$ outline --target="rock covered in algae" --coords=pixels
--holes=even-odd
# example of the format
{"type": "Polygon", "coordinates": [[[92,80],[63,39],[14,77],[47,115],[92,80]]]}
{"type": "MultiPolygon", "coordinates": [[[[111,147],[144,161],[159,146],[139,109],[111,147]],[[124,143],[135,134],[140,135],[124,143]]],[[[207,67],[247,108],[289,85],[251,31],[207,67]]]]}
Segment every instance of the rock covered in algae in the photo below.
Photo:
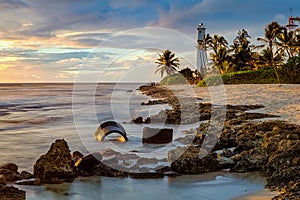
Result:
{"type": "Polygon", "coordinates": [[[41,156],[40,157],[36,162],[34,166],[34,174],[33,172],[34,177],[35,177],[40,179],[42,183],[58,183],[67,180],[71,179],[74,177],[72,155],[71,155],[69,147],[67,143],[64,139],[57,139],[51,146],[47,153],[41,156]]]}

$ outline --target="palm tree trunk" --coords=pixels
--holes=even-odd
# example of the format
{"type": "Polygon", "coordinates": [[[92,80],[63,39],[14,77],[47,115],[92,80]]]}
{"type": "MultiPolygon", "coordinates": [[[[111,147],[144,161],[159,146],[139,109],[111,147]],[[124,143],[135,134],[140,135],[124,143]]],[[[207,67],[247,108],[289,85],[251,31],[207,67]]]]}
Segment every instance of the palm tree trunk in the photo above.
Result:
{"type": "Polygon", "coordinates": [[[280,77],[278,73],[277,68],[275,65],[274,68],[275,74],[279,85],[280,83],[281,85],[281,82],[280,77]]]}

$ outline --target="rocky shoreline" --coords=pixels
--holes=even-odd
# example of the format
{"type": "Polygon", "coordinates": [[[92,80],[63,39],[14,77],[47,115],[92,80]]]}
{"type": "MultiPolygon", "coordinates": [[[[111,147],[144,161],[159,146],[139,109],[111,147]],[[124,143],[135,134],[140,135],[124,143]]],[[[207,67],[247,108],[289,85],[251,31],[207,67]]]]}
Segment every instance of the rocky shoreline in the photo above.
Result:
{"type": "Polygon", "coordinates": [[[220,111],[226,110],[221,133],[209,131],[213,105],[208,103],[198,103],[199,98],[187,98],[179,99],[174,96],[173,92],[162,86],[141,86],[140,91],[145,94],[159,99],[142,104],[148,105],[167,103],[173,108],[166,110],[155,116],[150,116],[145,120],[139,121],[143,123],[150,123],[165,122],[171,124],[188,124],[197,121],[203,121],[198,128],[185,131],[185,137],[176,139],[176,141],[187,145],[172,150],[166,155],[167,159],[160,160],[140,157],[134,153],[130,154],[122,154],[111,149],[83,156],[79,151],[71,152],[67,143],[64,139],[57,139],[50,147],[47,153],[41,156],[35,163],[33,174],[23,171],[18,173],[18,165],[11,163],[7,163],[0,166],[0,200],[25,199],[25,192],[9,185],[12,183],[25,185],[58,184],[64,182],[72,182],[77,176],[92,176],[96,175],[114,177],[149,178],[162,178],[166,176],[177,176],[181,174],[197,174],[225,170],[242,173],[254,171],[260,171],[267,179],[267,188],[280,191],[281,194],[273,198],[274,200],[285,199],[300,199],[300,127],[283,121],[271,120],[261,122],[255,120],[265,118],[275,118],[279,116],[260,113],[246,112],[255,109],[263,108],[263,105],[242,105],[238,106],[226,105],[216,110],[216,123],[223,119],[220,111]],[[157,166],[152,168],[143,167],[150,164],[157,166]],[[186,117],[182,118],[182,113],[191,113],[186,117]],[[181,105],[189,105],[188,108],[181,105]]]}
{"type": "MultiPolygon", "coordinates": [[[[266,120],[262,122],[255,120],[265,118],[273,118],[278,116],[260,113],[246,113],[247,110],[262,108],[264,105],[244,105],[238,106],[226,105],[226,112],[224,124],[222,132],[218,137],[216,144],[210,152],[205,152],[205,146],[208,143],[203,144],[208,132],[209,122],[202,124],[195,130],[187,131],[187,134],[192,134],[191,140],[193,144],[183,149],[177,151],[181,151],[180,158],[171,163],[171,169],[181,174],[194,174],[214,171],[224,169],[228,169],[232,172],[238,172],[243,173],[251,171],[258,171],[267,178],[267,182],[266,187],[272,190],[279,190],[281,194],[273,198],[273,200],[288,199],[300,199],[300,126],[277,120],[266,120]],[[201,158],[201,154],[206,155],[201,158]]],[[[142,93],[158,98],[167,99],[173,110],[166,111],[166,123],[177,124],[181,122],[180,116],[182,111],[178,102],[169,89],[163,86],[142,86],[139,88],[142,93]],[[173,119],[172,115],[176,115],[175,120],[167,120],[173,119]]],[[[199,107],[200,116],[197,120],[208,120],[211,118],[210,109],[213,105],[209,104],[197,103],[199,107]],[[201,115],[206,117],[201,119],[201,115]]],[[[169,157],[176,154],[176,150],[169,153],[169,157]]],[[[196,102],[192,98],[191,102],[196,102]]]]}

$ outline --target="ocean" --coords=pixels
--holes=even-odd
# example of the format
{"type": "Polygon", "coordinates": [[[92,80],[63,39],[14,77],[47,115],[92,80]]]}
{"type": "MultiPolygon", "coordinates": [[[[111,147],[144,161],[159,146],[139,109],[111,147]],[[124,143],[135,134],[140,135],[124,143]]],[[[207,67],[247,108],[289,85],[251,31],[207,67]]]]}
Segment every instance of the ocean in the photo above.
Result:
{"type": "MultiPolygon", "coordinates": [[[[163,109],[168,108],[168,105],[140,106],[151,98],[141,94],[137,89],[142,83],[123,83],[119,84],[113,83],[90,84],[86,83],[79,84],[59,83],[19,83],[17,84],[0,84],[0,133],[1,137],[0,144],[0,151],[1,163],[14,162],[19,166],[19,170],[33,171],[33,166],[38,157],[47,152],[52,142],[59,138],[64,138],[68,143],[71,151],[79,151],[86,154],[110,148],[123,153],[133,152],[139,152],[139,156],[158,159],[166,157],[168,151],[177,147],[179,143],[173,142],[165,146],[142,145],[142,130],[145,125],[138,125],[129,123],[131,119],[141,116],[146,117],[157,113],[163,109]],[[109,120],[115,120],[123,125],[127,133],[129,140],[125,143],[121,143],[115,140],[107,140],[103,142],[95,141],[94,134],[100,123],[109,120]]],[[[145,179],[97,177],[79,178],[72,183],[65,183],[61,185],[31,186],[16,186],[27,191],[27,200],[36,199],[140,199],[230,199],[234,197],[264,189],[264,178],[256,174],[252,174],[248,176],[238,176],[222,172],[216,174],[212,174],[210,178],[201,175],[193,176],[183,176],[176,178],[169,178],[149,180],[145,179]]],[[[156,127],[170,127],[174,129],[174,139],[183,136],[182,131],[197,127],[198,123],[190,125],[168,126],[164,124],[152,125],[156,127]]]]}

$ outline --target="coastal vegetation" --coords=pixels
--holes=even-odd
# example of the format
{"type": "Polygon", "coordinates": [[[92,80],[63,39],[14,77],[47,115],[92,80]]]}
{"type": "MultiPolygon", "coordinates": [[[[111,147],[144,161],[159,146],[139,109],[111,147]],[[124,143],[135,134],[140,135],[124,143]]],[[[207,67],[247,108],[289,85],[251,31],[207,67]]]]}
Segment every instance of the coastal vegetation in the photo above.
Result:
{"type": "MultiPolygon", "coordinates": [[[[224,84],[252,84],[267,83],[271,84],[280,83],[300,83],[300,67],[299,63],[300,57],[300,40],[299,29],[291,30],[286,27],[281,25],[277,22],[272,22],[265,27],[264,36],[257,38],[258,45],[253,44],[251,35],[245,29],[239,30],[231,45],[224,36],[216,34],[212,36],[209,34],[205,34],[204,44],[209,56],[209,63],[206,69],[206,76],[196,75],[197,71],[193,71],[187,68],[178,72],[183,75],[188,83],[203,86],[212,84],[216,77],[222,77],[224,84]]],[[[183,84],[178,75],[174,75],[175,70],[179,65],[179,60],[177,60],[176,68],[169,69],[172,73],[167,73],[167,75],[173,75],[162,80],[162,84],[183,84]]],[[[160,54],[160,64],[161,76],[170,65],[164,65],[163,58],[160,54]]],[[[169,53],[175,57],[174,53],[169,53]]]]}
{"type": "Polygon", "coordinates": [[[162,78],[164,74],[165,71],[167,75],[171,75],[175,73],[177,70],[175,69],[179,68],[180,62],[179,63],[179,58],[175,57],[175,53],[171,52],[169,49],[163,51],[162,54],[159,54],[159,57],[155,63],[158,64],[157,69],[155,72],[155,73],[160,72],[162,78]]]}

